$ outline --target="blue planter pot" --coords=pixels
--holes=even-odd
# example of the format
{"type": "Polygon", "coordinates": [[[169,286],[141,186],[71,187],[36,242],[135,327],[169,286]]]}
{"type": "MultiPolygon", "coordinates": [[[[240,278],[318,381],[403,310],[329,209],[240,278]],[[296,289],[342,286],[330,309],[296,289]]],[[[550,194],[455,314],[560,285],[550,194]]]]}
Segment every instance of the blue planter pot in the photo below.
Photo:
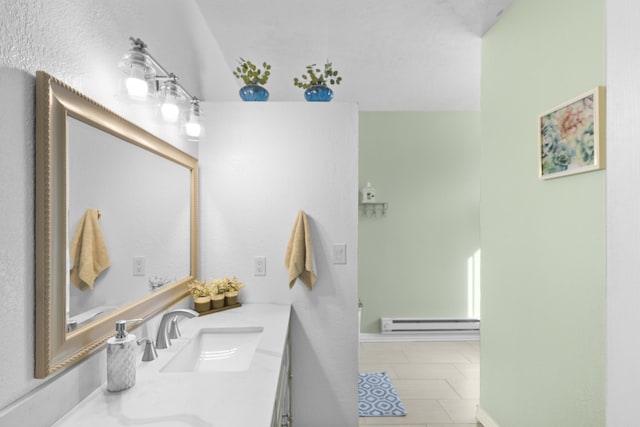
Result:
{"type": "Polygon", "coordinates": [[[330,102],[333,98],[333,92],[330,88],[325,85],[315,85],[305,90],[304,95],[306,101],[311,102],[330,102]]]}
{"type": "Polygon", "coordinates": [[[264,87],[257,85],[246,85],[240,89],[239,94],[243,101],[267,101],[269,98],[269,93],[264,87]]]}

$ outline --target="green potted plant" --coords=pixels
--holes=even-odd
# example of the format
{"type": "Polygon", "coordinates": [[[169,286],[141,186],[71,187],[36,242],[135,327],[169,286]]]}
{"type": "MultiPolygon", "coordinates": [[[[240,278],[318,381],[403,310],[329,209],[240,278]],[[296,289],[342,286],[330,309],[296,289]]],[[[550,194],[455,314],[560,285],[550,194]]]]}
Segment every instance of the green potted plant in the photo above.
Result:
{"type": "Polygon", "coordinates": [[[187,285],[188,289],[192,296],[194,301],[194,310],[200,313],[210,310],[211,302],[211,298],[209,290],[205,282],[203,281],[194,280],[187,285]]]}
{"type": "Polygon", "coordinates": [[[306,66],[306,70],[299,78],[295,77],[293,80],[294,85],[305,90],[304,95],[306,100],[310,102],[327,102],[333,100],[333,91],[327,85],[339,85],[342,81],[342,77],[338,76],[339,72],[333,68],[332,62],[327,61],[324,65],[324,69],[320,68],[314,64],[306,66]]]}
{"type": "Polygon", "coordinates": [[[240,57],[238,60],[238,65],[233,73],[235,77],[242,80],[245,85],[240,90],[240,97],[245,101],[267,101],[269,97],[269,93],[262,85],[266,85],[271,73],[271,65],[266,62],[262,62],[262,67],[257,66],[250,61],[240,57]]]}

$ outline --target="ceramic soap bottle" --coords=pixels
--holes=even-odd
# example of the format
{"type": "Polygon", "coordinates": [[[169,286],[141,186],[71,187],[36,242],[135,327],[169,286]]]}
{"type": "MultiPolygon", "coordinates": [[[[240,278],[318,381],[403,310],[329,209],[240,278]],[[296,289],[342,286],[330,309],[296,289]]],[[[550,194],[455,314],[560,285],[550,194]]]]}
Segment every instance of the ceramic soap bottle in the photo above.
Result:
{"type": "Polygon", "coordinates": [[[107,341],[107,391],[114,392],[125,390],[135,385],[136,375],[136,359],[138,348],[135,335],[126,333],[126,321],[121,320],[116,322],[116,335],[107,341]]]}

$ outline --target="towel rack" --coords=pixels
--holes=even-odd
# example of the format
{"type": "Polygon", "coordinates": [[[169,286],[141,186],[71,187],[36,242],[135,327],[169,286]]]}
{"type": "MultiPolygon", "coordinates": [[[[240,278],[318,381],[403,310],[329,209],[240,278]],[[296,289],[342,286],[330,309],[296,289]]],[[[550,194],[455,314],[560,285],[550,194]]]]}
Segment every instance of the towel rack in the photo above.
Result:
{"type": "Polygon", "coordinates": [[[369,202],[367,203],[359,203],[360,210],[364,215],[368,217],[375,216],[385,216],[388,210],[388,202],[369,202]]]}

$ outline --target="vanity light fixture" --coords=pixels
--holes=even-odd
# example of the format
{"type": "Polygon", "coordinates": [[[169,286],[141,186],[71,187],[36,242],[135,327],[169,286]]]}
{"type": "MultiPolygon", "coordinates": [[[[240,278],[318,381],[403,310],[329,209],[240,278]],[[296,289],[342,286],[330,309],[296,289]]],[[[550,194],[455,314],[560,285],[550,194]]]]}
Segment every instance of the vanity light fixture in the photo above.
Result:
{"type": "Polygon", "coordinates": [[[124,84],[128,96],[135,100],[144,100],[153,97],[159,100],[161,114],[164,120],[170,123],[178,123],[182,112],[186,116],[185,132],[190,140],[196,140],[200,138],[202,133],[201,114],[200,110],[199,99],[191,94],[179,83],[176,75],[167,71],[147,50],[147,46],[141,39],[130,37],[131,46],[117,66],[126,74],[124,84]]]}

